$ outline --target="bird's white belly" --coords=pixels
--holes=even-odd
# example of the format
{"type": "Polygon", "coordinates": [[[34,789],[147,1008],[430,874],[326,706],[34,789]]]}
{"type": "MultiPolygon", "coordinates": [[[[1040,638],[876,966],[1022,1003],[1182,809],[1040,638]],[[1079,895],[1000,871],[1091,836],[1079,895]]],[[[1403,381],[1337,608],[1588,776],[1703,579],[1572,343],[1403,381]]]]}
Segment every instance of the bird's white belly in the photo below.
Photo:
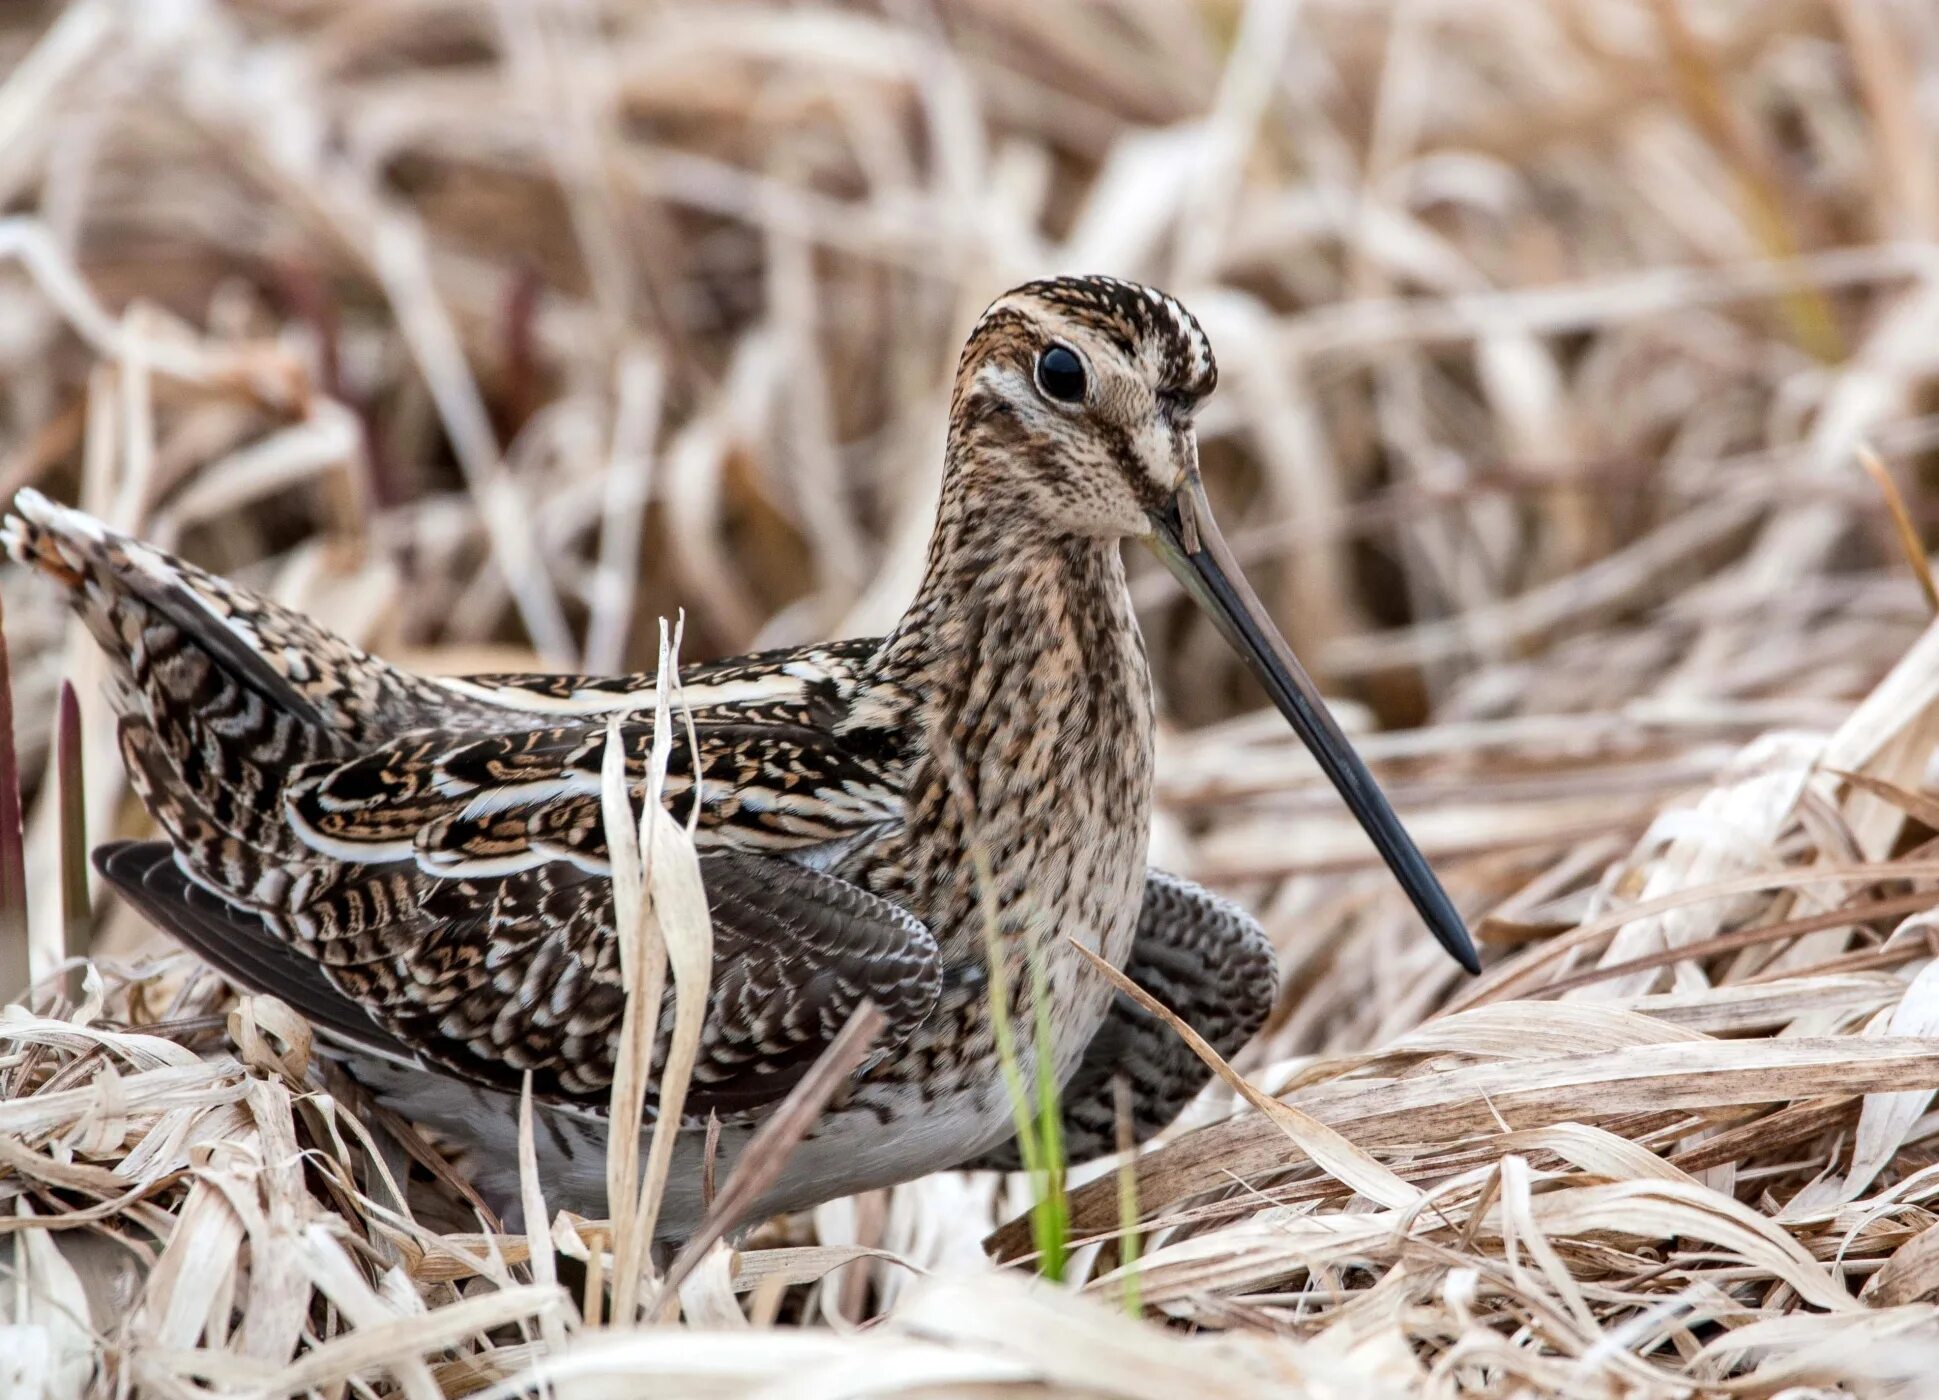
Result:
{"type": "MultiPolygon", "coordinates": [[[[791,1154],[780,1179],[740,1224],[866,1190],[883,1187],[957,1165],[1005,1137],[1011,1128],[1010,1107],[999,1086],[993,1084],[927,1099],[913,1089],[902,1099],[873,1102],[891,1115],[886,1123],[873,1109],[853,1106],[826,1113],[791,1154]]],[[[463,1166],[481,1195],[514,1229],[523,1221],[517,1147],[517,1098],[385,1061],[358,1061],[351,1072],[384,1106],[463,1149],[463,1166]]],[[[536,1169],[548,1212],[565,1209],[594,1218],[607,1216],[606,1120],[581,1113],[541,1106],[535,1120],[536,1169]]],[[[656,1233],[662,1239],[683,1239],[703,1220],[704,1131],[685,1128],[677,1137],[656,1233]]],[[[724,1186],[754,1129],[736,1126],[721,1131],[715,1177],[724,1186]]],[[[651,1130],[642,1133],[642,1159],[651,1130]]]]}

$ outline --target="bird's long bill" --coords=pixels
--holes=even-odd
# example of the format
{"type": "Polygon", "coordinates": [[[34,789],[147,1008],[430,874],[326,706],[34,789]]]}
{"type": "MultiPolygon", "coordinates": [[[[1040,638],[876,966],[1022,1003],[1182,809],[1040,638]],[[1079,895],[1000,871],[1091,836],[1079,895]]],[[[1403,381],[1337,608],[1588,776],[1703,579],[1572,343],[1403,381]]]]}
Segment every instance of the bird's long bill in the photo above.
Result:
{"type": "Polygon", "coordinates": [[[1337,725],[1316,688],[1271,621],[1216,528],[1197,473],[1193,472],[1165,509],[1154,514],[1154,549],[1252,670],[1342,796],[1441,945],[1471,974],[1480,970],[1475,948],[1458,911],[1365,765],[1337,725]]]}

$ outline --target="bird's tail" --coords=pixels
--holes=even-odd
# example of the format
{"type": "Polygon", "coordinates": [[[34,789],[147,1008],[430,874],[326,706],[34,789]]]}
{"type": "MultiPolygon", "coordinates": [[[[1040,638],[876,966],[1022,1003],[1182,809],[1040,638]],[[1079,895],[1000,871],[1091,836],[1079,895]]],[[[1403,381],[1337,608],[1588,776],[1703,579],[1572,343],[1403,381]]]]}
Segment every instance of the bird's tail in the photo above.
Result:
{"type": "Polygon", "coordinates": [[[121,533],[82,511],[58,505],[30,488],[16,494],[13,513],[0,520],[0,549],[68,588],[73,604],[113,662],[118,678],[131,684],[150,710],[176,705],[206,703],[224,681],[246,687],[268,705],[315,731],[366,741],[443,718],[467,703],[442,687],[420,679],[369,655],[304,616],[121,533]]]}
{"type": "Polygon", "coordinates": [[[430,723],[467,703],[366,653],[298,614],[113,529],[93,517],[23,489],[0,527],[0,549],[65,587],[77,612],[108,655],[113,675],[111,698],[120,715],[124,755],[149,807],[180,845],[237,839],[267,855],[279,846],[281,792],[292,773],[310,762],[341,757],[374,739],[430,723]]]}

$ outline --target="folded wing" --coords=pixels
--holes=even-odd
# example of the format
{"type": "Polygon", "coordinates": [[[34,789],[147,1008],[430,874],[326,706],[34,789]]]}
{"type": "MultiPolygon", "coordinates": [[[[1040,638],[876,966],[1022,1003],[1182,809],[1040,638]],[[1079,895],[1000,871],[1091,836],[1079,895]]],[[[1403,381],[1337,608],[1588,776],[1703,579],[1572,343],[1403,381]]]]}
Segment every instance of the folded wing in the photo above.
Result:
{"type": "MultiPolygon", "coordinates": [[[[131,903],[236,983],[286,1001],[330,1039],[358,1052],[447,1071],[474,1083],[516,1091],[528,1069],[540,1096],[599,1109],[609,1094],[623,1005],[610,903],[602,882],[584,879],[548,886],[542,905],[524,912],[529,935],[478,960],[477,976],[430,976],[422,988],[322,965],[273,932],[261,914],[230,902],[189,876],[166,841],[112,843],[97,851],[97,866],[131,903]],[[573,923],[584,929],[582,942],[559,936],[573,923]]],[[[686,1102],[689,1114],[731,1118],[777,1100],[797,1082],[865,998],[887,1018],[878,1047],[899,1045],[931,1011],[941,982],[936,946],[927,929],[907,913],[845,881],[792,863],[758,855],[719,854],[700,861],[713,925],[715,952],[699,1061],[686,1102]]],[[[674,1005],[670,989],[661,1006],[655,1065],[664,1064],[674,1005]]]]}

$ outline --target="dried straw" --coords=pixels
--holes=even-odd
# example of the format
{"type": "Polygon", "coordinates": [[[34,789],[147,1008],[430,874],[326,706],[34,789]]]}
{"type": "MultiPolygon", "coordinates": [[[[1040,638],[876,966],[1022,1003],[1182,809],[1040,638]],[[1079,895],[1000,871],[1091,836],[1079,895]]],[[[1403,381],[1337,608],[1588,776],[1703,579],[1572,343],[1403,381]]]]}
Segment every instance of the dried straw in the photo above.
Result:
{"type": "MultiPolygon", "coordinates": [[[[63,978],[64,831],[133,832],[96,657],[44,588],[1,575],[23,788],[31,941],[1,947],[0,1227],[0,1392],[22,1395],[1259,1395],[1920,1393],[1939,1364],[1939,779],[1939,634],[1922,590],[1938,463],[1939,14],[1915,0],[1427,0],[856,7],[77,0],[0,12],[0,492],[31,482],[267,590],[381,652],[426,669],[653,665],[659,617],[686,611],[689,658],[884,626],[908,595],[923,554],[953,349],[988,296],[1022,276],[1075,267],[1159,280],[1197,310],[1219,348],[1225,385],[1202,418],[1203,463],[1230,536],[1485,940],[1490,970],[1467,985],[1427,942],[1313,767],[1162,574],[1134,575],[1165,711],[1154,860],[1226,888],[1260,912],[1281,954],[1283,996],[1266,1032],[1169,1140],[1076,1188],[1067,1288],[1032,1282],[1018,1186],[946,1174],[722,1242],[752,1177],[724,1181],[706,1235],[657,1282],[645,1268],[665,1144],[624,1134],[615,1222],[551,1220],[528,1164],[523,1232],[502,1232],[437,1144],[357,1099],[282,1007],[234,994],[97,891],[82,983],[63,978]],[[61,681],[81,705],[53,752],[61,681]],[[1136,1255],[1119,1241],[1125,1199],[1142,1214],[1136,1255]]],[[[706,965],[689,847],[638,793],[608,825],[634,843],[636,982],[691,1008],[706,965]]],[[[626,1073],[681,1078],[638,1024],[626,1073]]],[[[758,1155],[765,1171],[814,1112],[810,1094],[758,1155]]]]}

